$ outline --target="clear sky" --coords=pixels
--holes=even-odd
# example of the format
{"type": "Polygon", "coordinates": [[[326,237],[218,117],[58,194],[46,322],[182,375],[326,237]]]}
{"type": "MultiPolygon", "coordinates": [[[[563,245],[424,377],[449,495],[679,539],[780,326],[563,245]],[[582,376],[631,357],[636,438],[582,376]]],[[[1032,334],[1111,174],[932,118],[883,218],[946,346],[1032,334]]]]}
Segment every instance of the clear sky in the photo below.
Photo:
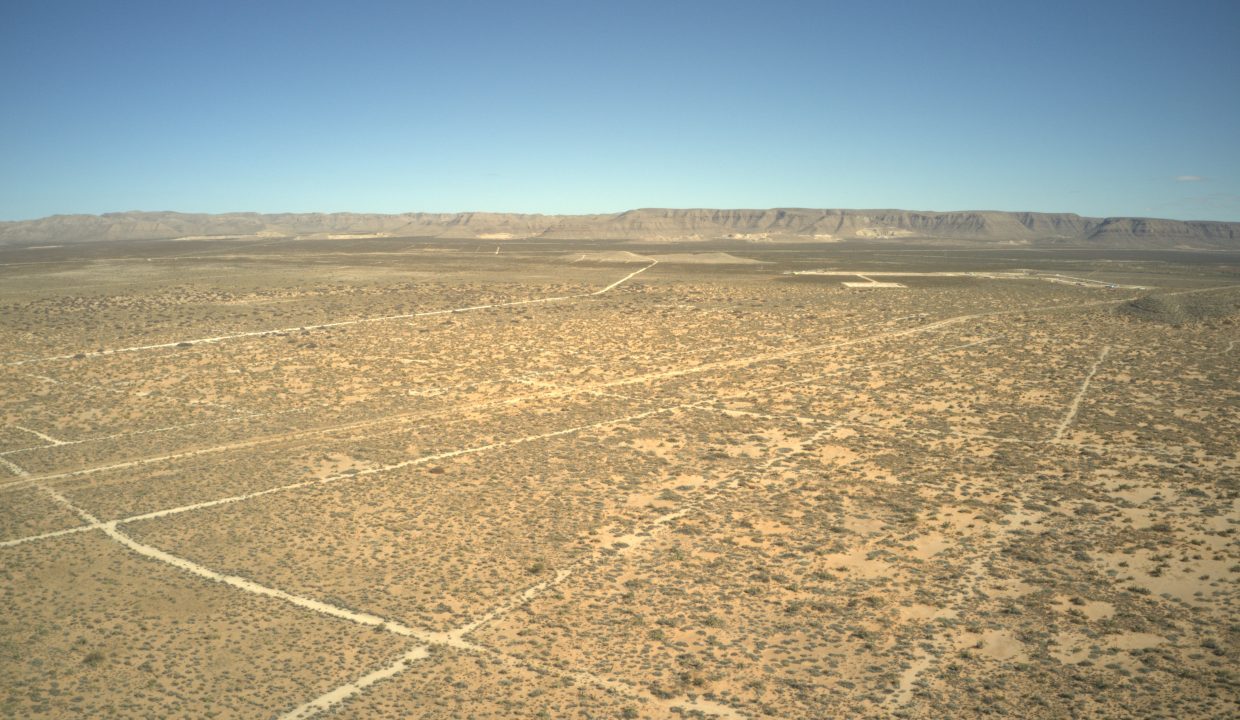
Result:
{"type": "Polygon", "coordinates": [[[239,2],[191,0],[115,1],[6,0],[0,4],[0,220],[127,210],[234,211],[414,211],[609,212],[639,207],[806,207],[1029,210],[1240,221],[1240,0],[1060,0],[642,1],[239,2]]]}

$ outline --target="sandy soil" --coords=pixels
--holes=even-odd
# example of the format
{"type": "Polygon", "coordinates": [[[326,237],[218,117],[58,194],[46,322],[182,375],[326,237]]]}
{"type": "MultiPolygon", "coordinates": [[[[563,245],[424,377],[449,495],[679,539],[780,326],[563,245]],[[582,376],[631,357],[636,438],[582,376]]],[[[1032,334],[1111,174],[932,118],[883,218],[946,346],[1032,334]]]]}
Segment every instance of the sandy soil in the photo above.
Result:
{"type": "Polygon", "coordinates": [[[0,369],[0,648],[0,715],[14,717],[201,716],[234,717],[985,717],[1222,717],[1233,716],[1240,478],[1240,370],[1233,361],[1239,323],[1221,311],[1191,322],[1155,323],[1116,310],[1131,297],[1110,284],[1167,287],[1166,296],[1240,299],[1232,276],[1213,264],[1129,266],[1060,261],[1035,271],[1065,282],[992,282],[976,274],[1029,265],[983,257],[962,269],[837,249],[746,251],[764,264],[678,263],[678,252],[630,254],[625,246],[485,245],[377,237],[249,244],[238,255],[204,239],[145,245],[131,256],[0,266],[4,364],[0,369]],[[864,294],[796,271],[848,266],[867,283],[903,271],[901,290],[864,294]]]}

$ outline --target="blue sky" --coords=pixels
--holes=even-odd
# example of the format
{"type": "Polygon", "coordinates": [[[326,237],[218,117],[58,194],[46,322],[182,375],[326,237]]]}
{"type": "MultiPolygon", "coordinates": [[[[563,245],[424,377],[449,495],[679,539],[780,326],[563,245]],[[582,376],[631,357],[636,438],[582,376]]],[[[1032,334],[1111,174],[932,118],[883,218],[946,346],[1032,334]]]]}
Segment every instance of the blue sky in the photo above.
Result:
{"type": "Polygon", "coordinates": [[[0,9],[0,220],[127,210],[234,211],[416,211],[609,212],[638,207],[808,207],[1029,210],[1240,221],[1240,1],[981,1],[653,2],[434,2],[75,2],[8,0],[0,9]]]}

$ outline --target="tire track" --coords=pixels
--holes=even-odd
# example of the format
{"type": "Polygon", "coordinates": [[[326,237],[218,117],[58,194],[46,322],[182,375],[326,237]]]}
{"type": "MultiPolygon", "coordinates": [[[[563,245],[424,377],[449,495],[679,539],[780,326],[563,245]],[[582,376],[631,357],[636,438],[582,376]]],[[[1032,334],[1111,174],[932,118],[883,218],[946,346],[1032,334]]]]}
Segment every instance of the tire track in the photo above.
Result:
{"type": "MultiPolygon", "coordinates": [[[[449,454],[439,454],[392,465],[366,469],[347,475],[342,474],[293,483],[250,493],[236,495],[127,517],[116,522],[124,523],[161,517],[257,498],[266,495],[294,490],[309,486],[392,470],[412,464],[419,464],[449,457],[449,454]]],[[[898,360],[873,363],[825,374],[806,381],[794,381],[760,389],[766,391],[794,384],[810,384],[824,377],[852,370],[885,366],[914,360],[933,355],[988,343],[993,339],[989,338],[916,355],[898,360]]],[[[13,546],[97,529],[98,524],[90,524],[0,542],[0,547],[13,546]]],[[[593,389],[589,387],[568,389],[545,383],[549,390],[538,398],[577,394],[592,394],[635,401],[639,398],[593,389]]],[[[715,408],[733,413],[774,418],[778,416],[730,409],[715,408]]],[[[675,406],[671,409],[696,407],[704,409],[709,400],[675,406]]],[[[12,486],[28,484],[31,480],[27,477],[0,486],[0,491],[12,486]]],[[[490,444],[452,453],[476,452],[497,446],[490,444]]],[[[40,480],[57,479],[76,475],[70,473],[39,478],[40,480]]],[[[133,462],[155,462],[170,458],[162,457],[133,462]]],[[[819,423],[831,421],[819,419],[795,418],[799,420],[813,420],[819,423]]],[[[114,465],[91,471],[94,472],[118,468],[114,465]]],[[[513,398],[501,402],[519,402],[522,398],[513,398]]],[[[529,439],[541,439],[541,436],[531,436],[514,442],[529,439]]],[[[176,457],[190,456],[207,452],[201,451],[196,453],[180,455],[176,457]]],[[[320,434],[326,431],[303,431],[320,434]]],[[[236,449],[232,444],[225,449],[236,449]]],[[[79,475],[88,471],[75,471],[79,475]]],[[[845,426],[834,423],[833,427],[845,426]]],[[[379,423],[383,420],[366,422],[379,423]]],[[[277,439],[287,439],[283,436],[277,439]]]]}
{"type": "Polygon", "coordinates": [[[72,441],[64,441],[46,434],[26,427],[21,425],[13,424],[12,427],[32,435],[49,444],[40,447],[51,447],[68,444],[72,441]]]}
{"type": "MultiPolygon", "coordinates": [[[[725,718],[744,718],[743,714],[726,704],[704,700],[658,698],[636,686],[587,671],[569,671],[543,667],[523,659],[519,660],[495,648],[468,642],[467,636],[491,623],[501,619],[575,576],[635,551],[658,536],[670,523],[700,509],[701,504],[737,487],[742,482],[759,478],[788,457],[775,456],[758,468],[736,473],[707,490],[700,492],[678,509],[667,512],[627,529],[606,528],[599,534],[612,539],[608,545],[599,544],[587,556],[556,572],[554,577],[530,586],[514,594],[475,620],[446,632],[444,644],[478,653],[490,655],[522,669],[574,678],[578,682],[617,692],[668,709],[678,706],[725,718]]],[[[331,708],[359,694],[376,682],[394,677],[410,667],[406,657],[401,656],[391,663],[356,680],[349,681],[281,716],[281,720],[301,720],[331,708]]],[[[801,444],[809,445],[817,441],[826,431],[822,429],[801,444]]]]}
{"type": "MultiPolygon", "coordinates": [[[[305,408],[294,408],[287,410],[249,414],[219,419],[196,422],[109,435],[61,441],[58,445],[71,445],[112,440],[197,427],[235,422],[262,417],[287,414],[307,412],[305,408]]],[[[0,456],[4,456],[48,448],[48,445],[39,445],[0,452],[0,456]]]]}
{"type": "Polygon", "coordinates": [[[1049,441],[1061,441],[1064,434],[1075,418],[1079,410],[1080,405],[1088,390],[1092,380],[1100,366],[1105,360],[1111,349],[1111,345],[1106,345],[1102,350],[1098,358],[1089,370],[1083,381],[1079,390],[1071,402],[1064,417],[1049,441]]]}
{"type": "MultiPolygon", "coordinates": [[[[388,471],[415,464],[419,464],[467,453],[478,452],[496,447],[502,444],[494,443],[487,445],[414,459],[401,463],[362,470],[347,475],[342,474],[292,483],[263,490],[180,506],[127,517],[116,522],[125,523],[157,518],[261,497],[265,495],[290,491],[306,487],[388,471]]],[[[97,529],[98,524],[90,524],[0,542],[0,547],[13,546],[97,529]]],[[[549,386],[546,396],[577,394],[594,394],[640,402],[639,398],[586,388],[567,389],[557,386],[549,386]]],[[[902,362],[907,362],[928,356],[988,343],[992,339],[984,339],[927,353],[923,353],[896,361],[886,361],[859,366],[862,368],[884,366],[902,362]]],[[[709,409],[709,399],[673,406],[671,410],[692,408],[709,409]]],[[[774,418],[778,416],[721,408],[713,408],[733,413],[774,418]]],[[[515,444],[551,436],[529,436],[508,442],[515,444]]],[[[841,370],[806,381],[795,381],[800,384],[811,384],[816,379],[846,371],[841,370]]],[[[30,483],[30,478],[23,478],[8,484],[12,486],[30,483]]],[[[64,474],[57,476],[48,476],[39,480],[56,479],[73,474],[64,474]]],[[[783,387],[792,383],[782,383],[773,387],[783,387]]],[[[513,402],[520,399],[511,399],[503,402],[513,402]]],[[[115,469],[114,465],[102,469],[115,469]]],[[[796,418],[800,420],[812,420],[809,418],[796,418]]],[[[859,369],[854,366],[847,371],[859,369]]],[[[645,417],[648,413],[643,413],[639,417],[645,417]]],[[[831,421],[815,420],[820,423],[831,421]]],[[[556,431],[562,434],[569,431],[556,431]]],[[[0,486],[1,490],[9,486],[0,486]]],[[[148,461],[154,462],[165,458],[148,461]]],[[[230,445],[227,449],[235,449],[230,445]]],[[[76,471],[80,474],[86,471],[76,471]]]]}
{"type": "Polygon", "coordinates": [[[53,361],[74,359],[78,357],[95,357],[185,346],[185,345],[214,344],[234,339],[268,336],[296,331],[315,330],[421,317],[425,317],[507,307],[547,303],[598,296],[610,291],[657,264],[656,260],[597,291],[571,295],[506,302],[375,317],[274,329],[237,332],[217,336],[182,340],[127,347],[36,358],[28,358],[4,363],[5,366],[16,366],[53,361]]]}
{"type": "MultiPolygon", "coordinates": [[[[166,517],[187,512],[240,502],[273,494],[363,477],[452,458],[508,448],[542,440],[573,434],[593,429],[640,420],[652,416],[695,407],[701,403],[683,403],[640,413],[523,437],[423,456],[396,463],[292,483],[262,490],[170,508],[163,509],[106,522],[93,518],[84,525],[0,542],[0,547],[9,547],[51,538],[99,529],[103,530],[129,523],[166,517]]],[[[0,458],[0,462],[11,467],[29,484],[49,492],[51,489],[25,471],[4,458],[0,458]]]]}
{"type": "MultiPolygon", "coordinates": [[[[1127,301],[1122,299],[1075,304],[1012,309],[960,315],[913,327],[850,340],[836,341],[798,348],[699,364],[687,367],[649,373],[542,394],[481,403],[465,407],[445,410],[437,414],[444,414],[457,410],[479,409],[499,404],[509,404],[526,401],[531,398],[548,399],[599,390],[726,369],[734,369],[757,363],[783,359],[815,352],[926,332],[981,318],[1040,311],[1070,310],[1114,304],[1127,301]]],[[[304,431],[182,453],[135,460],[129,462],[45,476],[39,479],[49,480],[141,465],[168,459],[173,459],[279,441],[305,434],[312,435],[341,430],[359,429],[368,426],[418,417],[414,412],[370,421],[363,421],[330,428],[304,431]]],[[[1226,286],[1182,292],[1177,294],[1223,290],[1238,286],[1226,286]]],[[[627,276],[620,282],[652,266],[651,265],[627,276]]],[[[0,484],[1,490],[18,483],[0,484]]]]}

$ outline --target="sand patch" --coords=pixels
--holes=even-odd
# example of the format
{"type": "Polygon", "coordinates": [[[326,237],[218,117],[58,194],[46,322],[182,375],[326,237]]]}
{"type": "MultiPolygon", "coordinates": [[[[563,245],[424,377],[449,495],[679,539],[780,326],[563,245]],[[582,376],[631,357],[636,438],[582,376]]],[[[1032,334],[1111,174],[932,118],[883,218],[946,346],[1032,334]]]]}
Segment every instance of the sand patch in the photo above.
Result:
{"type": "Polygon", "coordinates": [[[624,263],[652,262],[656,261],[669,264],[730,265],[745,265],[770,264],[765,261],[741,257],[722,252],[688,253],[677,253],[654,255],[643,255],[627,251],[596,251],[592,252],[570,254],[562,257],[569,262],[624,263]]]}
{"type": "Polygon", "coordinates": [[[1064,596],[1058,596],[1052,606],[1057,610],[1064,613],[1076,612],[1091,620],[1107,619],[1114,615],[1114,606],[1110,603],[1102,601],[1086,600],[1078,598],[1071,598],[1064,596]]]}
{"type": "Polygon", "coordinates": [[[706,253],[682,253],[651,256],[652,258],[664,263],[675,264],[702,264],[725,265],[739,265],[770,264],[769,262],[737,256],[723,252],[708,252],[706,253]]]}
{"type": "Polygon", "coordinates": [[[958,614],[956,610],[951,608],[942,608],[926,604],[917,603],[899,608],[900,623],[922,622],[944,618],[955,618],[958,614]]]}
{"type": "Polygon", "coordinates": [[[857,461],[860,457],[860,455],[846,446],[828,444],[819,448],[818,453],[820,459],[827,464],[848,464],[857,461]]]}
{"type": "Polygon", "coordinates": [[[968,650],[972,653],[1000,661],[1015,660],[1019,662],[1027,660],[1024,645],[1008,632],[1000,630],[986,630],[979,634],[966,632],[957,638],[956,645],[957,650],[968,650]]]}

